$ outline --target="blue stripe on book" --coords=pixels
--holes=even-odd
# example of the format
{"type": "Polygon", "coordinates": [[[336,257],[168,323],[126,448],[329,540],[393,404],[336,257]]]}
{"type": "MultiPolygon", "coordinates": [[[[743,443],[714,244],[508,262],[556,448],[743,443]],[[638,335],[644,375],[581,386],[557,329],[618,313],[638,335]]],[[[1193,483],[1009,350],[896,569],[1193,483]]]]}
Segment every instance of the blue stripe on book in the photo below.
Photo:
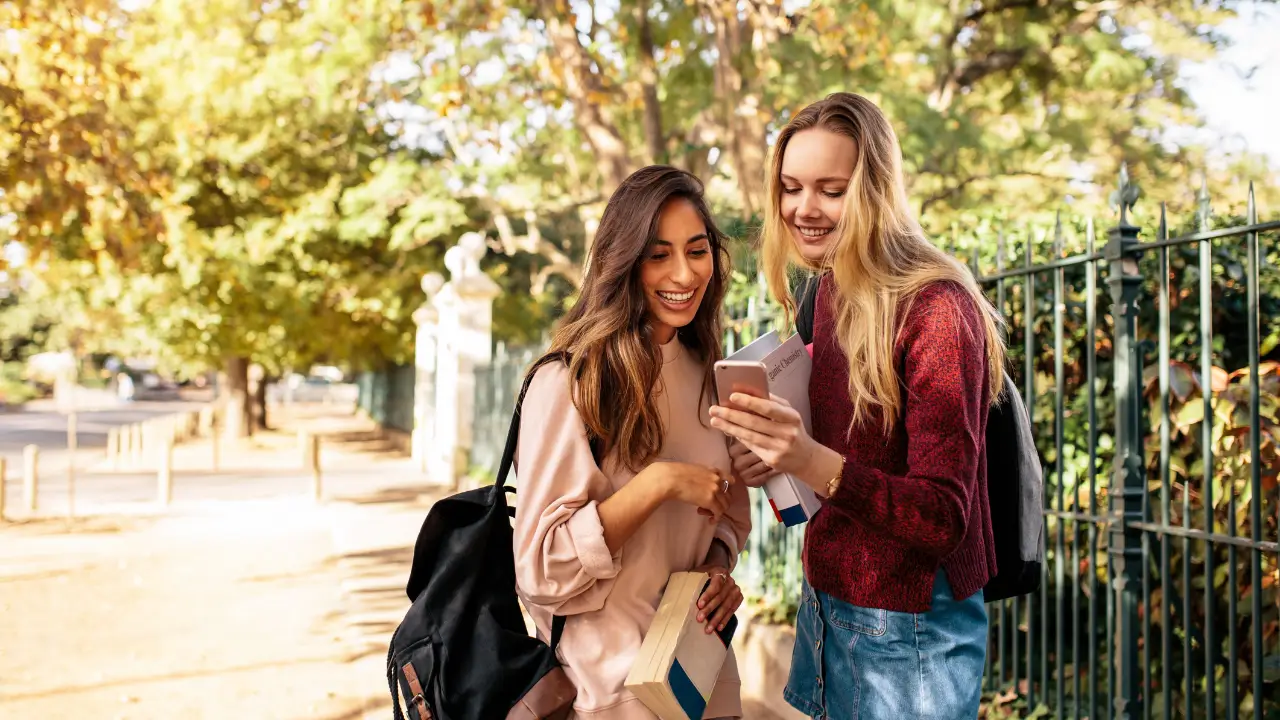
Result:
{"type": "Polygon", "coordinates": [[[779,515],[784,525],[788,527],[804,523],[809,519],[802,504],[798,503],[796,505],[780,510],[779,515]]]}
{"type": "Polygon", "coordinates": [[[686,716],[692,720],[700,720],[705,710],[707,701],[701,694],[680,664],[679,660],[674,660],[668,676],[668,683],[675,698],[686,716]]]}

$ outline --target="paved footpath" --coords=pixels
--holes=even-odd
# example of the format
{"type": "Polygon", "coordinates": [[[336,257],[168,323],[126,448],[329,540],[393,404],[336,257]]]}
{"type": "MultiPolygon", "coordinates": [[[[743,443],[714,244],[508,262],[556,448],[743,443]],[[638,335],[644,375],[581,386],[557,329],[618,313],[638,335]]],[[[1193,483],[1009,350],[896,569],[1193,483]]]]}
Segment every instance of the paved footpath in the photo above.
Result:
{"type": "MultiPolygon", "coordinates": [[[[200,487],[218,487],[218,492],[182,493],[181,460],[175,479],[175,503],[163,512],[151,502],[117,502],[84,509],[95,514],[72,521],[51,514],[0,524],[0,718],[320,718],[330,720],[388,717],[390,711],[383,667],[388,638],[407,606],[403,588],[418,527],[431,502],[442,493],[404,458],[383,448],[366,421],[324,410],[289,418],[285,432],[262,435],[249,445],[224,449],[224,473],[202,478],[200,487]],[[306,475],[296,470],[299,455],[291,433],[300,426],[324,436],[325,502],[318,504],[305,497],[306,475]]],[[[185,450],[194,467],[209,451],[197,442],[185,450]]]]}

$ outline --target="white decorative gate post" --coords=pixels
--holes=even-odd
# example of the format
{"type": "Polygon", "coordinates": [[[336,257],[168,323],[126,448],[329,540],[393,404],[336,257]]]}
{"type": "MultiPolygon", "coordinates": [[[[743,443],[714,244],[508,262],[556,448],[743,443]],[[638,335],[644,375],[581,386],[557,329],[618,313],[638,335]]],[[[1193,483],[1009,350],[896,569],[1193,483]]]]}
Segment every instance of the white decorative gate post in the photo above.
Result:
{"type": "Polygon", "coordinates": [[[480,269],[479,262],[486,250],[485,238],[477,233],[467,233],[460,238],[458,244],[446,252],[445,263],[450,273],[450,280],[432,300],[438,314],[437,360],[435,378],[435,418],[428,469],[429,475],[438,482],[447,482],[456,487],[460,478],[467,470],[469,450],[471,446],[475,391],[475,368],[490,363],[492,351],[492,300],[500,294],[500,287],[480,269]]]}
{"type": "Polygon", "coordinates": [[[420,308],[414,312],[413,318],[417,326],[415,342],[414,427],[412,437],[412,456],[414,464],[423,472],[427,471],[434,431],[436,395],[435,390],[435,377],[437,365],[437,343],[439,327],[439,312],[433,304],[434,298],[445,282],[440,273],[432,272],[422,276],[421,287],[427,298],[420,308]]]}

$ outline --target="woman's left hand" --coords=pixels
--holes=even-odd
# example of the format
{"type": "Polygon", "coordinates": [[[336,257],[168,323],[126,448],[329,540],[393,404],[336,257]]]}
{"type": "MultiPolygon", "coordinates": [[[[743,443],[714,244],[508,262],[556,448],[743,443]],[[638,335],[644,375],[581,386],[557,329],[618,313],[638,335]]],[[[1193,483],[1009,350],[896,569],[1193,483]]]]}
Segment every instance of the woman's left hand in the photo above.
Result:
{"type": "Polygon", "coordinates": [[[735,439],[750,450],[768,466],[779,472],[799,475],[812,462],[817,444],[806,432],[801,416],[781,397],[773,394],[769,400],[741,393],[734,393],[729,400],[737,407],[711,406],[712,426],[735,439]]]}
{"type": "Polygon", "coordinates": [[[708,634],[722,630],[741,604],[743,600],[743,594],[725,567],[718,565],[705,565],[694,569],[695,572],[707,572],[710,577],[709,585],[698,601],[698,621],[707,623],[704,631],[708,634]]]}

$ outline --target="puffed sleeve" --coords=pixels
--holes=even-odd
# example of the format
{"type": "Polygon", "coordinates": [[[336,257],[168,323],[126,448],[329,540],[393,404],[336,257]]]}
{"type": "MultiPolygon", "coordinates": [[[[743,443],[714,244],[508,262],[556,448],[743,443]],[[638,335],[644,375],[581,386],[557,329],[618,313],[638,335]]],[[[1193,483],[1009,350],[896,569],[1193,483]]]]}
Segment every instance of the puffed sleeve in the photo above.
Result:
{"type": "Polygon", "coordinates": [[[621,566],[621,552],[611,553],[605,541],[597,505],[613,494],[610,482],[596,465],[583,422],[572,402],[568,370],[562,363],[548,363],[538,370],[530,384],[522,406],[516,462],[517,486],[514,540],[517,586],[526,601],[557,615],[573,615],[602,608],[621,566]]]}

